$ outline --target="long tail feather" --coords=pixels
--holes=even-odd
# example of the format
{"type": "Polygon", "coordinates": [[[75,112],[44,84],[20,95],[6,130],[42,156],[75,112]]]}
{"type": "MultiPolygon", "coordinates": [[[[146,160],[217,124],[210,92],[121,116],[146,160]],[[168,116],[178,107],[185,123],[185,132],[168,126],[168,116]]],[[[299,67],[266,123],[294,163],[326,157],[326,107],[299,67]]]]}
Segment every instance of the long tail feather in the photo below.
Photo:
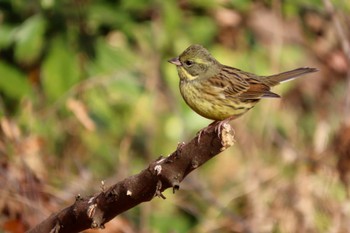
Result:
{"type": "Polygon", "coordinates": [[[264,77],[264,81],[270,86],[274,86],[280,83],[282,83],[296,78],[300,76],[304,75],[308,73],[316,72],[319,70],[315,68],[306,67],[302,67],[300,68],[299,68],[281,73],[269,76],[264,77]]]}

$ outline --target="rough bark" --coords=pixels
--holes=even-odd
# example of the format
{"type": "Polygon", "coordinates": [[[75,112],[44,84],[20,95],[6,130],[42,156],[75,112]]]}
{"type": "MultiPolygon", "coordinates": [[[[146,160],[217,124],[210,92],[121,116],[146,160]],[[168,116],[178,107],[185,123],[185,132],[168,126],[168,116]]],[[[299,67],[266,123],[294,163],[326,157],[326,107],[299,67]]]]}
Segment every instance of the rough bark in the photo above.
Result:
{"type": "Polygon", "coordinates": [[[156,196],[165,198],[162,193],[165,189],[172,187],[174,191],[179,189],[181,181],[192,171],[200,166],[213,157],[229,147],[234,143],[233,131],[229,124],[223,124],[220,129],[215,129],[215,125],[207,127],[200,135],[200,140],[196,137],[192,139],[189,143],[179,143],[176,150],[172,154],[167,157],[161,157],[149,164],[149,166],[138,174],[129,177],[123,180],[93,196],[83,198],[78,196],[73,204],[57,213],[53,214],[28,232],[31,233],[45,233],[53,232],[58,233],[71,232],[78,232],[90,228],[104,228],[104,224],[119,214],[143,202],[149,201],[156,196]]]}

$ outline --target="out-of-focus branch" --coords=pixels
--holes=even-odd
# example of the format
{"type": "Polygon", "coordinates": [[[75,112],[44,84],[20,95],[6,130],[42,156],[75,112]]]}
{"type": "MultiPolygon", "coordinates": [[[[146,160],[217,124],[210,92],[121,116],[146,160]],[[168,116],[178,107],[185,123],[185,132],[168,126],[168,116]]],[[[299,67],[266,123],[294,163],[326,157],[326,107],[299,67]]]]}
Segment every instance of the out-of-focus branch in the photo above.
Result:
{"type": "Polygon", "coordinates": [[[229,124],[224,124],[218,134],[214,126],[209,126],[201,136],[199,142],[197,136],[188,143],[180,143],[175,151],[167,157],[162,157],[153,162],[144,170],[137,174],[117,183],[109,188],[93,196],[85,198],[78,196],[74,204],[52,215],[35,227],[27,232],[29,233],[51,233],[78,232],[90,228],[104,228],[104,224],[121,213],[143,202],[150,201],[156,196],[165,198],[162,193],[165,189],[172,187],[174,191],[179,189],[181,181],[192,171],[200,166],[213,157],[234,144],[233,130],[229,124]]]}
{"type": "MultiPolygon", "coordinates": [[[[349,64],[350,66],[350,48],[349,35],[347,35],[348,31],[345,30],[345,28],[342,23],[338,16],[332,3],[331,0],[323,0],[326,9],[328,14],[330,15],[335,28],[341,43],[342,47],[342,49],[347,59],[348,66],[349,64]]],[[[344,124],[350,126],[350,69],[348,69],[347,76],[347,87],[344,117],[344,124]]]]}
{"type": "Polygon", "coordinates": [[[349,34],[348,27],[345,27],[339,16],[332,3],[331,0],[323,0],[327,12],[331,17],[332,22],[336,30],[337,34],[342,46],[343,51],[347,60],[348,69],[347,72],[347,89],[345,98],[344,115],[342,124],[339,129],[335,136],[334,141],[334,148],[338,158],[337,165],[337,169],[339,173],[340,178],[346,189],[347,195],[349,199],[350,195],[350,191],[349,187],[350,181],[350,172],[349,168],[350,162],[350,105],[350,68],[349,70],[350,62],[350,49],[349,34]]]}

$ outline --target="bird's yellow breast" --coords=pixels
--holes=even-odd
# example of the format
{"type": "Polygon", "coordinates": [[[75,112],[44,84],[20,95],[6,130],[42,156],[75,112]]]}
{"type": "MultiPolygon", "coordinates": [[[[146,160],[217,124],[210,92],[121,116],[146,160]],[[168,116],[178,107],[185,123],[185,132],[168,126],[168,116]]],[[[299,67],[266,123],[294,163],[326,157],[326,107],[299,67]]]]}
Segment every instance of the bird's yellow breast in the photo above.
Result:
{"type": "Polygon", "coordinates": [[[192,81],[180,81],[180,91],[186,103],[196,112],[200,115],[206,118],[219,121],[226,119],[230,117],[237,117],[241,115],[253,107],[256,103],[248,102],[243,102],[238,100],[238,99],[226,97],[223,92],[217,89],[211,87],[207,87],[199,80],[192,81]]]}

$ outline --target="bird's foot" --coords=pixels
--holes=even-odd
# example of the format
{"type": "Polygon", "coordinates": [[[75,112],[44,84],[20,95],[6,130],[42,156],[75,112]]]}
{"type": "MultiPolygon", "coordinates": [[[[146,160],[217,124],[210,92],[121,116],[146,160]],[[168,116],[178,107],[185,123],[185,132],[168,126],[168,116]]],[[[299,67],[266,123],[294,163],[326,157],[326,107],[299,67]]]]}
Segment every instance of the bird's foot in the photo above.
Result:
{"type": "Polygon", "coordinates": [[[202,134],[207,132],[210,127],[218,123],[219,122],[221,121],[215,121],[213,122],[206,127],[202,129],[197,133],[197,138],[198,136],[197,141],[198,145],[200,142],[200,141],[202,134]]]}
{"type": "Polygon", "coordinates": [[[202,134],[207,132],[209,128],[214,126],[215,128],[214,127],[215,133],[216,131],[218,136],[221,140],[221,135],[222,129],[224,126],[224,125],[228,123],[232,120],[231,117],[228,118],[221,121],[215,121],[210,124],[206,127],[201,130],[197,133],[197,142],[199,145],[202,134]]]}

